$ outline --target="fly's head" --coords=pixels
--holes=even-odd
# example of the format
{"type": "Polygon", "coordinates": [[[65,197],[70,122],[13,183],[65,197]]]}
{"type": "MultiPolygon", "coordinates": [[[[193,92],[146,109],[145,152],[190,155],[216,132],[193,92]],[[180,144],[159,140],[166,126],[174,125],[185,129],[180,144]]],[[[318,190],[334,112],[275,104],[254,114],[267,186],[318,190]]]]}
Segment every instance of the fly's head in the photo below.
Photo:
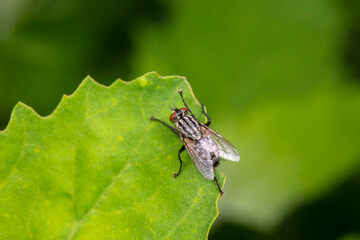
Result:
{"type": "Polygon", "coordinates": [[[170,116],[170,121],[174,123],[176,123],[177,122],[188,114],[188,109],[184,108],[181,108],[179,109],[175,107],[173,108],[169,108],[174,111],[172,113],[170,116]]]}

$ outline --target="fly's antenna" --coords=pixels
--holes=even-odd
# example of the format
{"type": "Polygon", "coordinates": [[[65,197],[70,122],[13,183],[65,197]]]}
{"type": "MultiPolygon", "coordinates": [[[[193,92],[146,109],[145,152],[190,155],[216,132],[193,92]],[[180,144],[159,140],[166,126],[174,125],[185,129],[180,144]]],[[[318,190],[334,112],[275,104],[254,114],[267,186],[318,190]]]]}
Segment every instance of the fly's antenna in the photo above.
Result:
{"type": "Polygon", "coordinates": [[[174,105],[173,107],[170,107],[170,111],[171,110],[175,111],[179,109],[174,105]]]}

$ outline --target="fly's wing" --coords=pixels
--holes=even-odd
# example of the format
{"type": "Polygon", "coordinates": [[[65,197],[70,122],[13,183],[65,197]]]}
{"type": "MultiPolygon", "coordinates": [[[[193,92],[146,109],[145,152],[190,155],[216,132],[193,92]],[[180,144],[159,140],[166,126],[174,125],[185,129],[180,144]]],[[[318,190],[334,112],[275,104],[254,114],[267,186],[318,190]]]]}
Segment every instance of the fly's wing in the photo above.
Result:
{"type": "Polygon", "coordinates": [[[219,134],[207,126],[203,124],[201,126],[201,130],[204,135],[209,135],[215,143],[218,148],[219,152],[219,156],[220,158],[232,161],[237,162],[241,159],[238,152],[233,145],[224,138],[219,134]]]}
{"type": "Polygon", "coordinates": [[[205,178],[209,180],[213,180],[214,179],[214,175],[213,162],[210,155],[206,154],[201,151],[202,148],[199,148],[195,142],[189,138],[184,137],[182,140],[190,157],[194,163],[197,169],[205,178]]]}

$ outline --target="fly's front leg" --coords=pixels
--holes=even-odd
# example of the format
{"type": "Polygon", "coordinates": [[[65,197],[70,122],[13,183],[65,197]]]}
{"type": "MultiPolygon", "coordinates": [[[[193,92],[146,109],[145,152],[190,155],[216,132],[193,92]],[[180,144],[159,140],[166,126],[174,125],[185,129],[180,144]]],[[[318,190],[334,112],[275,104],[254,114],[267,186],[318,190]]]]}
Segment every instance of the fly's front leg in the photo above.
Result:
{"type": "Polygon", "coordinates": [[[185,149],[185,147],[184,144],[178,152],[178,156],[180,163],[180,167],[178,172],[173,174],[174,178],[175,178],[180,174],[182,167],[182,163],[183,163],[181,159],[180,155],[185,149]]]}
{"type": "Polygon", "coordinates": [[[173,132],[177,135],[179,135],[177,130],[173,127],[166,123],[152,116],[151,116],[150,120],[153,121],[157,121],[165,125],[166,126],[173,132]]]}
{"type": "MultiPolygon", "coordinates": [[[[204,124],[208,126],[211,124],[211,120],[207,114],[206,113],[204,108],[206,107],[200,102],[199,102],[201,106],[202,110],[202,112],[206,117],[208,121],[204,124]]],[[[195,118],[194,114],[192,112],[185,102],[185,101],[182,94],[183,90],[180,88],[178,91],[185,106],[189,111],[194,118],[195,118]]]]}
{"type": "Polygon", "coordinates": [[[192,112],[185,102],[185,101],[182,94],[183,90],[180,88],[178,91],[178,92],[180,95],[183,102],[185,106],[189,111],[191,115],[195,118],[194,114],[192,112]]]}
{"type": "Polygon", "coordinates": [[[209,126],[211,124],[211,120],[207,114],[206,114],[204,105],[201,103],[200,103],[202,110],[202,112],[206,117],[208,121],[204,124],[207,126],[209,126]]]}

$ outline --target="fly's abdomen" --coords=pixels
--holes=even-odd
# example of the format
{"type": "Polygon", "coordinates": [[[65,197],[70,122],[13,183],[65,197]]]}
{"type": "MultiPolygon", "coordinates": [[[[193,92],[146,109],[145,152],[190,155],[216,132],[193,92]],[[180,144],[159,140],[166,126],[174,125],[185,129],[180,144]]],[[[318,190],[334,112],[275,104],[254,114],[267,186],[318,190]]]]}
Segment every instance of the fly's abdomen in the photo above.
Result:
{"type": "Polygon", "coordinates": [[[205,161],[211,161],[212,163],[213,164],[217,162],[219,157],[219,151],[216,145],[212,140],[210,137],[204,137],[195,143],[194,147],[194,151],[198,153],[196,154],[202,159],[205,161]]]}
{"type": "Polygon", "coordinates": [[[201,136],[200,125],[193,117],[189,116],[184,116],[186,117],[181,118],[175,125],[179,132],[184,136],[192,139],[195,141],[201,139],[201,136]]]}

